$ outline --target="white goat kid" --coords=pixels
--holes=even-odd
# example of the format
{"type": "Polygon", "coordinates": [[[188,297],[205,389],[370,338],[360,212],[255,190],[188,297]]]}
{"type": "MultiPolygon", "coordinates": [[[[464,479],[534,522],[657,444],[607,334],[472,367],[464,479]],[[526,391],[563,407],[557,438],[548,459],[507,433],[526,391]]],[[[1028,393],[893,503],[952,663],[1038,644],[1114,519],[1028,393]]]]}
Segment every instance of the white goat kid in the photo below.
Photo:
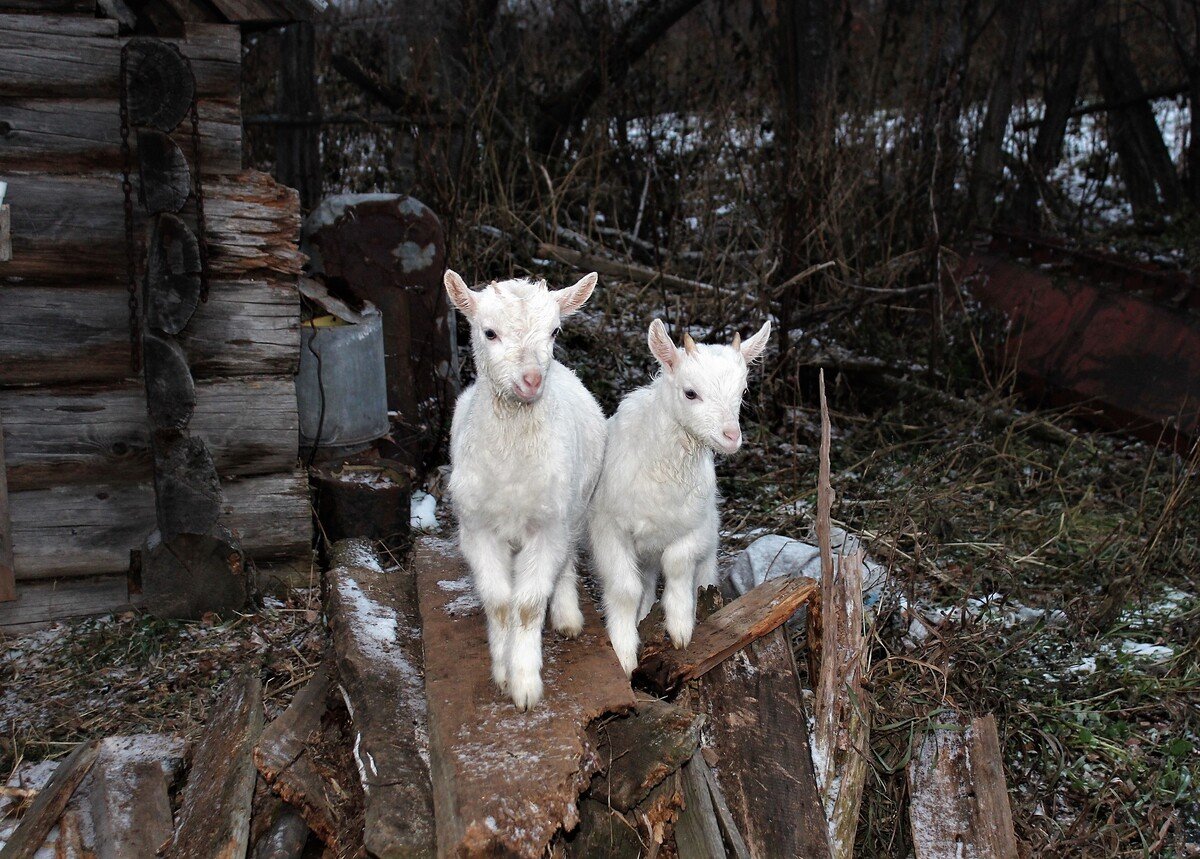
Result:
{"type": "Polygon", "coordinates": [[[637,624],[653,607],[659,573],[664,577],[663,603],[665,626],[676,648],[687,647],[694,629],[696,588],[715,584],[719,521],[713,451],[733,454],[741,446],[740,408],[747,386],[748,366],[762,354],[770,333],[770,321],[743,344],[738,334],[731,345],[698,345],[685,333],[683,349],[675,347],[662,322],[656,319],[649,328],[648,345],[663,371],[651,384],[627,395],[610,421],[603,467],[589,513],[593,563],[603,586],[604,609],[611,642],[627,675],[636,667],[639,642],[637,624]]]}
{"type": "Polygon", "coordinates": [[[571,287],[551,292],[543,281],[507,280],[473,292],[454,271],[446,271],[445,286],[454,306],[468,318],[478,380],[458,397],[452,426],[450,494],[459,524],[459,541],[486,613],[493,679],[521,710],[532,708],[542,699],[541,638],[547,603],[554,629],[570,638],[579,634],[583,625],[576,584],[577,545],[585,527],[586,505],[594,487],[603,455],[605,424],[601,408],[572,371],[552,358],[561,318],[577,311],[592,294],[598,275],[590,273],[571,287]]]}

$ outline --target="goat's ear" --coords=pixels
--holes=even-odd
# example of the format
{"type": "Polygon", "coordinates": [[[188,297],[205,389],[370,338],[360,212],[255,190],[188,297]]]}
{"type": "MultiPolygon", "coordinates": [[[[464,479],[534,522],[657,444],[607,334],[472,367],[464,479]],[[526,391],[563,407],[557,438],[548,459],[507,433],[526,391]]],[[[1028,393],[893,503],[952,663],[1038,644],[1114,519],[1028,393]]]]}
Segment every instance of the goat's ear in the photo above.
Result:
{"type": "Polygon", "coordinates": [[[739,350],[747,363],[752,363],[760,357],[765,349],[771,332],[771,324],[769,319],[754,335],[743,342],[739,346],[735,345],[739,350]]]}
{"type": "Polygon", "coordinates": [[[473,318],[476,308],[476,299],[474,294],[468,287],[460,275],[452,270],[447,269],[444,276],[444,284],[449,297],[454,306],[468,318],[473,318]]]}
{"type": "Polygon", "coordinates": [[[553,295],[560,306],[560,315],[564,317],[576,312],[590,297],[597,283],[598,277],[597,272],[587,274],[572,286],[555,291],[553,295]]]}
{"type": "Polygon", "coordinates": [[[656,318],[650,325],[648,335],[648,344],[651,352],[668,373],[673,373],[678,366],[680,359],[679,351],[671,339],[663,322],[656,318]]]}

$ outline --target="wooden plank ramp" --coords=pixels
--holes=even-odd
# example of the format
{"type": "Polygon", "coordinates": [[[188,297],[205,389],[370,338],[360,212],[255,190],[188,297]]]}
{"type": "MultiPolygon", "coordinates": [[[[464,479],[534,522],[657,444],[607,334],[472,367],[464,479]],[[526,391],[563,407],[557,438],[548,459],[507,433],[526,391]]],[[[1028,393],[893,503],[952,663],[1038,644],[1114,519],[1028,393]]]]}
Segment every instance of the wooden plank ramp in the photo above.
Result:
{"type": "Polygon", "coordinates": [[[577,640],[565,640],[548,630],[544,639],[545,701],[529,713],[522,713],[492,684],[483,610],[474,598],[468,568],[453,542],[426,537],[416,544],[414,559],[425,647],[426,691],[429,705],[430,761],[437,826],[438,855],[542,857],[556,832],[573,829],[579,821],[579,795],[602,764],[589,736],[588,725],[607,714],[627,711],[635,704],[632,691],[603,632],[601,621],[587,600],[582,601],[586,625],[577,640]]]}
{"type": "Polygon", "coordinates": [[[994,715],[976,718],[959,716],[927,734],[919,752],[908,765],[907,773],[910,795],[909,813],[916,859],[1015,859],[1019,856],[994,715]]]}
{"type": "Polygon", "coordinates": [[[368,540],[352,539],[337,542],[331,553],[332,567],[328,574],[328,610],[339,686],[350,714],[354,738],[353,747],[364,795],[364,845],[373,856],[431,856],[435,855],[434,804],[429,772],[427,715],[422,676],[421,626],[416,605],[415,584],[408,570],[382,571],[368,540]]]}

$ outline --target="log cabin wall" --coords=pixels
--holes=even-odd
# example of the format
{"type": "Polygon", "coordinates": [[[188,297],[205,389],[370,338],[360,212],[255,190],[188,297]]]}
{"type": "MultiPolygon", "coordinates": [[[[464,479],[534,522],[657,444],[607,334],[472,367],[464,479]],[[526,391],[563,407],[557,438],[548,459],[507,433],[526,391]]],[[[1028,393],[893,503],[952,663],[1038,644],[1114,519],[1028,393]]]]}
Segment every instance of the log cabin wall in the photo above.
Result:
{"type": "MultiPolygon", "coordinates": [[[[17,599],[0,603],[0,626],[33,624],[60,617],[103,612],[137,601],[127,590],[130,555],[156,526],[152,466],[143,382],[130,368],[118,88],[121,45],[117,22],[89,16],[0,12],[0,180],[7,181],[12,214],[12,261],[0,263],[0,398],[17,599]]],[[[241,170],[241,40],[238,26],[190,23],[176,43],[195,69],[211,273],[210,294],[180,337],[197,385],[196,410],[191,429],[208,444],[223,483],[223,523],[238,533],[248,554],[262,565],[306,559],[310,550],[311,528],[306,478],[297,461],[298,427],[293,377],[299,350],[299,206],[296,192],[262,173],[241,170]]],[[[193,158],[189,122],[173,134],[190,163],[193,158]]],[[[140,215],[134,221],[139,260],[144,260],[146,232],[140,215]]]]}

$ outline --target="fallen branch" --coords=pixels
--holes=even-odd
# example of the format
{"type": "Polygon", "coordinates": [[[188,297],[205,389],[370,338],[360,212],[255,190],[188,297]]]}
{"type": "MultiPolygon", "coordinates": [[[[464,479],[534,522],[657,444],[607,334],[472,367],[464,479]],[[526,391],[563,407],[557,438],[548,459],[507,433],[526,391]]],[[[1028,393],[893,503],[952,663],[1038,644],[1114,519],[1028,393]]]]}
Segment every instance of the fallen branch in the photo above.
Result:
{"type": "Polygon", "coordinates": [[[74,792],[95,762],[98,755],[98,740],[94,740],[77,746],[67,758],[58,765],[46,786],[38,793],[25,815],[0,852],[0,859],[31,859],[40,849],[48,834],[60,817],[74,792]]]}
{"type": "Polygon", "coordinates": [[[733,294],[740,294],[731,288],[719,286],[668,274],[628,262],[622,262],[556,245],[544,244],[538,245],[537,256],[554,260],[581,269],[589,269],[604,274],[635,282],[647,284],[658,284],[679,289],[695,289],[733,294]]]}

